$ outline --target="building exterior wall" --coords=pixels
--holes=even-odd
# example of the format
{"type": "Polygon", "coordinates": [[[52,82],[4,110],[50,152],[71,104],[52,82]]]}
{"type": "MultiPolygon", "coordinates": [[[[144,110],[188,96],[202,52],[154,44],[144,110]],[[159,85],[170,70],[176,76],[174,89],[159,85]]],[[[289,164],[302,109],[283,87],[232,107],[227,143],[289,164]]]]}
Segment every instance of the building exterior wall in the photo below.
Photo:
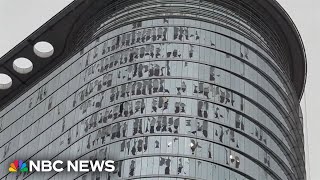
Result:
{"type": "Polygon", "coordinates": [[[95,31],[82,31],[75,41],[80,45],[86,41],[93,41],[73,55],[63,64],[10,105],[0,112],[1,133],[0,178],[7,179],[75,179],[204,179],[234,180],[247,179],[269,180],[274,179],[304,179],[304,172],[299,161],[304,157],[301,147],[301,137],[296,130],[303,127],[298,117],[299,111],[298,97],[288,75],[289,70],[280,60],[285,61],[286,53],[278,46],[273,46],[279,39],[269,40],[253,29],[247,32],[243,20],[228,8],[208,2],[198,7],[194,2],[184,3],[168,3],[162,4],[171,13],[153,12],[149,16],[148,11],[158,5],[154,0],[151,4],[138,3],[116,12],[113,18],[105,15],[106,21],[99,24],[98,28],[90,24],[84,27],[95,27],[95,31]],[[88,173],[84,174],[72,173],[45,173],[9,174],[6,167],[15,159],[60,159],[64,160],[87,159],[112,159],[116,161],[116,171],[112,173],[88,173]],[[117,20],[134,13],[142,15],[121,22],[117,20]],[[215,16],[199,14],[211,11],[215,16]],[[190,13],[181,11],[190,8],[190,13]],[[226,21],[222,17],[231,19],[226,21]]]}

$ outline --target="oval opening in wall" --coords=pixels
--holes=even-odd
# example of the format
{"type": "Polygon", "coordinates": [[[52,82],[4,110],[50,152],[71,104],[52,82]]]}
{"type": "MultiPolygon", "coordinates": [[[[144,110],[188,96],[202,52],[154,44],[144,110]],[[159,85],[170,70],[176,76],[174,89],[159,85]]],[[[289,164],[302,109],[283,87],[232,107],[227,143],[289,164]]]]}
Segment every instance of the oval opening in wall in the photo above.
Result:
{"type": "Polygon", "coordinates": [[[34,48],[34,52],[38,57],[43,58],[48,58],[52,56],[54,52],[54,47],[49,43],[44,41],[40,41],[42,42],[39,42],[35,44],[33,50],[34,48]]]}
{"type": "Polygon", "coordinates": [[[12,80],[11,77],[6,74],[0,73],[0,90],[5,90],[10,88],[12,84],[12,80]]]}
{"type": "Polygon", "coordinates": [[[27,74],[31,72],[33,68],[33,64],[29,59],[25,58],[20,58],[16,59],[13,63],[13,67],[15,71],[21,74],[27,74]]]}

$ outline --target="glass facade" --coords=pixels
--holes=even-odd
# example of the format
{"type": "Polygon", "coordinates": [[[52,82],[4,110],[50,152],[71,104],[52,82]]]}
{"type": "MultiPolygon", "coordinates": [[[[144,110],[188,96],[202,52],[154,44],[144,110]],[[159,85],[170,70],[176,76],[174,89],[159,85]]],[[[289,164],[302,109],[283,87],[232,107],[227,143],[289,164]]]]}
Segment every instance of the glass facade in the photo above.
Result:
{"type": "Polygon", "coordinates": [[[210,2],[190,1],[145,1],[136,3],[124,2],[126,8],[111,15],[107,13],[108,7],[102,11],[78,33],[74,41],[76,53],[66,60],[63,64],[15,101],[0,112],[1,147],[0,154],[0,179],[68,179],[91,180],[124,179],[204,179],[237,180],[249,179],[266,180],[292,180],[305,178],[302,136],[297,132],[303,127],[299,117],[299,104],[297,96],[288,74],[290,70],[283,62],[286,58],[286,54],[282,47],[281,38],[267,36],[250,22],[239,15],[226,5],[210,2]],[[112,173],[27,173],[9,174],[6,167],[15,159],[47,159],[52,160],[101,159],[111,159],[116,161],[116,171],[112,173]]]}

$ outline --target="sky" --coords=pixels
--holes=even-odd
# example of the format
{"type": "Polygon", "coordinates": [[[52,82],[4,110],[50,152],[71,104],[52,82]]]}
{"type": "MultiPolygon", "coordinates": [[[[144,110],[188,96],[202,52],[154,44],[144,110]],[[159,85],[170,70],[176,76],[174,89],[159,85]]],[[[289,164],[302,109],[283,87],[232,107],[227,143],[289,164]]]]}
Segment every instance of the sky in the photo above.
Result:
{"type": "MultiPolygon", "coordinates": [[[[308,165],[308,168],[310,176],[308,180],[316,180],[320,179],[320,174],[319,167],[320,157],[317,152],[320,152],[320,145],[318,137],[320,136],[320,119],[318,122],[318,107],[320,107],[320,98],[317,94],[320,90],[320,84],[318,80],[320,76],[320,72],[317,67],[320,67],[320,62],[317,58],[319,53],[320,43],[320,0],[278,0],[294,21],[301,35],[305,45],[308,61],[308,75],[305,94],[301,102],[301,105],[304,111],[304,117],[305,131],[307,146],[306,145],[307,157],[309,159],[310,169],[308,165]]],[[[72,1],[73,0],[0,0],[0,57],[2,56],[38,28],[72,1]]]]}

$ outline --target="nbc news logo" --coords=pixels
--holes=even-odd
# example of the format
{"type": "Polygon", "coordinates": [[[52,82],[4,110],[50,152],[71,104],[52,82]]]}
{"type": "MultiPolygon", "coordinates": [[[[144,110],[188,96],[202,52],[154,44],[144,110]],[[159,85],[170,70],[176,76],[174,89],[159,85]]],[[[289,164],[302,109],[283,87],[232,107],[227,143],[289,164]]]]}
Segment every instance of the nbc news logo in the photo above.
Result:
{"type": "Polygon", "coordinates": [[[27,165],[24,161],[20,160],[15,160],[14,162],[10,164],[9,171],[9,172],[13,173],[20,172],[52,172],[50,171],[60,172],[64,171],[63,165],[65,165],[67,173],[68,172],[90,172],[88,171],[97,172],[95,171],[101,172],[105,171],[106,172],[112,172],[115,170],[114,161],[110,160],[104,161],[96,161],[82,160],[70,161],[64,162],[60,160],[57,160],[53,162],[49,161],[50,160],[34,161],[30,160],[27,167],[27,165]]]}
{"type": "Polygon", "coordinates": [[[28,168],[26,163],[21,160],[15,160],[14,162],[10,164],[9,171],[10,172],[19,172],[17,171],[24,172],[28,172],[28,168]]]}

